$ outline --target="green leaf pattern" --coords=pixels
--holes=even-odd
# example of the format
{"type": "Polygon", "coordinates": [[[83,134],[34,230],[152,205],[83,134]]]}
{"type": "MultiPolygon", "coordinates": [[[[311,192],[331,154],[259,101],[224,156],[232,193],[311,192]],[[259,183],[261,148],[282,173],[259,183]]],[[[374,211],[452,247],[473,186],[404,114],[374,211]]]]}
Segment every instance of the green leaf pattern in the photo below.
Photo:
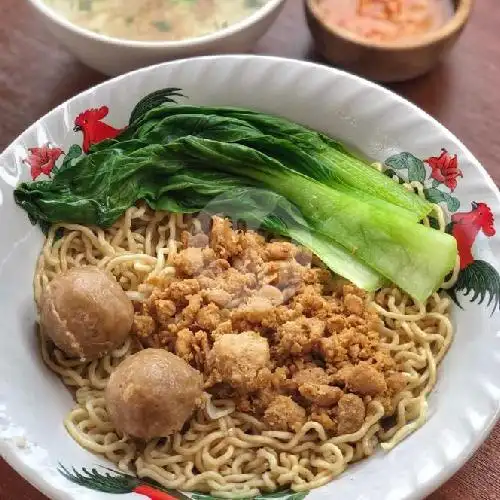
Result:
{"type": "Polygon", "coordinates": [[[408,152],[404,152],[392,156],[386,160],[386,165],[396,170],[407,170],[407,180],[410,182],[415,181],[423,183],[426,178],[426,170],[423,161],[408,152]]]}
{"type": "Polygon", "coordinates": [[[455,212],[459,209],[460,205],[459,200],[451,195],[433,187],[431,188],[424,189],[424,194],[427,199],[433,203],[439,204],[440,203],[446,203],[447,207],[450,212],[455,212]]]}
{"type": "MultiPolygon", "coordinates": [[[[396,174],[399,179],[404,179],[409,182],[415,181],[421,183],[426,186],[427,171],[424,162],[410,153],[406,152],[402,152],[388,158],[384,164],[388,167],[385,173],[392,178],[396,174]],[[406,175],[402,172],[406,171],[406,175]]],[[[449,212],[456,212],[460,207],[460,201],[455,197],[450,194],[445,192],[440,189],[441,183],[435,179],[430,179],[430,187],[425,187],[424,194],[427,200],[433,203],[446,205],[449,212]]]]}

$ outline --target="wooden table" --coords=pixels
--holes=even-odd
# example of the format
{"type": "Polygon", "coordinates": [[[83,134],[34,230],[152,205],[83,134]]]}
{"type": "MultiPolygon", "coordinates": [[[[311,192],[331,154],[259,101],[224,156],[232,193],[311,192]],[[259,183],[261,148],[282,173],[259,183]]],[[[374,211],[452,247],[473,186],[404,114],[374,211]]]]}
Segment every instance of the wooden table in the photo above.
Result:
{"type": "MultiPolygon", "coordinates": [[[[431,114],[462,139],[489,171],[496,182],[500,185],[500,129],[498,117],[500,113],[500,45],[497,40],[500,23],[500,11],[497,0],[479,0],[477,4],[472,20],[454,51],[442,65],[426,76],[414,81],[392,86],[393,90],[403,95],[431,114]]],[[[103,76],[83,66],[68,53],[38,24],[24,2],[17,0],[0,0],[0,150],[7,146],[16,136],[33,122],[54,107],[79,92],[104,80],[103,76]]],[[[500,498],[500,472],[497,466],[500,461],[500,425],[497,425],[488,439],[466,466],[427,500],[491,500],[500,498]]],[[[315,59],[300,0],[289,0],[285,10],[276,24],[255,49],[256,53],[279,55],[284,57],[315,59]]],[[[36,491],[0,459],[0,500],[45,500],[44,496],[36,491]]]]}

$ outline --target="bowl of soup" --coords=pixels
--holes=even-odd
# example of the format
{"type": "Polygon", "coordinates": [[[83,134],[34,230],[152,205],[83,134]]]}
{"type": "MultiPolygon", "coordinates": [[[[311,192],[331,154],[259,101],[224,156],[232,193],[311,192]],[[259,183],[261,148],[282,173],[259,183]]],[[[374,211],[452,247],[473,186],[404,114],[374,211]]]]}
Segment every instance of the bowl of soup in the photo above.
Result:
{"type": "Polygon", "coordinates": [[[370,79],[382,82],[394,82],[407,80],[423,75],[432,69],[452,48],[462,32],[470,16],[474,0],[304,0],[307,19],[317,50],[326,60],[345,69],[370,79]]]}
{"type": "Polygon", "coordinates": [[[217,53],[239,53],[248,51],[273,23],[283,7],[286,0],[47,0],[29,0],[45,25],[74,55],[87,65],[107,75],[116,75],[145,66],[173,59],[217,53]]]}

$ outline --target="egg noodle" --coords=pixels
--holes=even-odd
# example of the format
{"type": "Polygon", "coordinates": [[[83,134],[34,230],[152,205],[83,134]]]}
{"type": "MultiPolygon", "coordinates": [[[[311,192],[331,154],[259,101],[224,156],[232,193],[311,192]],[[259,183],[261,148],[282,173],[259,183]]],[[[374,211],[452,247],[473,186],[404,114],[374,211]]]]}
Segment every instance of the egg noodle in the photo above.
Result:
{"type": "MultiPolygon", "coordinates": [[[[119,435],[112,424],[106,408],[104,392],[110,375],[122,360],[137,350],[132,339],[101,359],[89,362],[69,358],[42,338],[42,354],[46,365],[61,378],[65,385],[76,390],[76,405],[65,418],[64,424],[69,433],[80,445],[93,452],[104,456],[124,471],[135,471],[140,478],[151,478],[166,487],[187,491],[209,492],[220,498],[248,498],[263,492],[289,486],[293,491],[304,491],[323,485],[344,471],[349,464],[373,454],[379,444],[388,451],[425,422],[427,415],[427,396],[436,383],[436,371],[452,340],[453,330],[449,317],[451,301],[445,292],[434,293],[425,303],[417,303],[398,288],[391,286],[379,291],[369,298],[383,322],[381,333],[382,345],[402,367],[407,380],[406,388],[394,396],[395,414],[388,419],[380,402],[367,400],[367,413],[363,426],[356,433],[330,437],[319,422],[307,422],[297,433],[267,430],[264,424],[252,416],[236,411],[232,401],[208,401],[206,408],[195,413],[183,431],[165,439],[156,439],[143,443],[119,435]]],[[[109,230],[70,224],[57,224],[50,229],[36,268],[34,290],[37,303],[47,284],[58,274],[76,266],[93,265],[112,273],[132,299],[139,299],[152,290],[147,279],[173,273],[172,260],[177,250],[181,230],[201,231],[200,222],[191,216],[152,211],[144,206],[131,207],[109,230]]],[[[434,214],[442,231],[446,223],[442,210],[436,205],[434,214]]],[[[459,270],[457,266],[450,279],[443,286],[443,290],[452,286],[459,270]]],[[[422,196],[422,185],[408,185],[422,196]]]]}

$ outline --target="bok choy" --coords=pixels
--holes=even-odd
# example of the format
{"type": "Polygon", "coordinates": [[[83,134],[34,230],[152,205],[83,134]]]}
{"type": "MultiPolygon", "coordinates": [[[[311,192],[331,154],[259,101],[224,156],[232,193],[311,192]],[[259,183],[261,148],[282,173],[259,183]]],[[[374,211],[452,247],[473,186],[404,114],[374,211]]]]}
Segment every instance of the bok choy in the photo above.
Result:
{"type": "Polygon", "coordinates": [[[88,155],[68,155],[51,180],[20,184],[14,194],[17,203],[26,210],[32,221],[43,226],[62,221],[107,227],[139,200],[145,200],[152,208],[180,212],[224,213],[234,219],[243,219],[256,227],[291,238],[311,249],[332,270],[368,290],[375,290],[389,279],[418,300],[424,300],[437,288],[456,261],[456,243],[453,237],[417,223],[432,210],[430,204],[348,153],[342,146],[326,136],[283,119],[240,109],[161,105],[142,113],[135,113],[129,127],[118,137],[93,146],[88,155]]]}
{"type": "Polygon", "coordinates": [[[264,114],[245,109],[222,107],[217,108],[180,105],[164,105],[152,110],[134,123],[124,133],[124,138],[136,138],[149,143],[167,143],[181,137],[188,135],[224,142],[236,142],[246,145],[277,159],[288,167],[334,188],[357,196],[380,207],[384,201],[399,208],[395,209],[401,216],[406,215],[416,223],[429,214],[433,207],[430,203],[408,191],[402,186],[394,186],[393,181],[351,154],[338,142],[322,134],[279,117],[264,114]]]}
{"type": "Polygon", "coordinates": [[[243,220],[251,227],[294,239],[312,251],[332,270],[364,289],[373,291],[379,288],[384,281],[380,274],[354,257],[349,252],[332,240],[311,228],[297,209],[287,200],[273,191],[248,187],[248,181],[224,173],[195,168],[193,162],[182,160],[158,145],[143,146],[136,141],[126,141],[117,146],[81,157],[75,163],[69,162],[56,172],[53,180],[20,185],[15,192],[15,201],[27,211],[33,223],[37,223],[44,227],[56,222],[76,223],[108,227],[139,199],[145,200],[154,209],[182,213],[204,212],[210,214],[224,214],[235,220],[243,220]]]}

